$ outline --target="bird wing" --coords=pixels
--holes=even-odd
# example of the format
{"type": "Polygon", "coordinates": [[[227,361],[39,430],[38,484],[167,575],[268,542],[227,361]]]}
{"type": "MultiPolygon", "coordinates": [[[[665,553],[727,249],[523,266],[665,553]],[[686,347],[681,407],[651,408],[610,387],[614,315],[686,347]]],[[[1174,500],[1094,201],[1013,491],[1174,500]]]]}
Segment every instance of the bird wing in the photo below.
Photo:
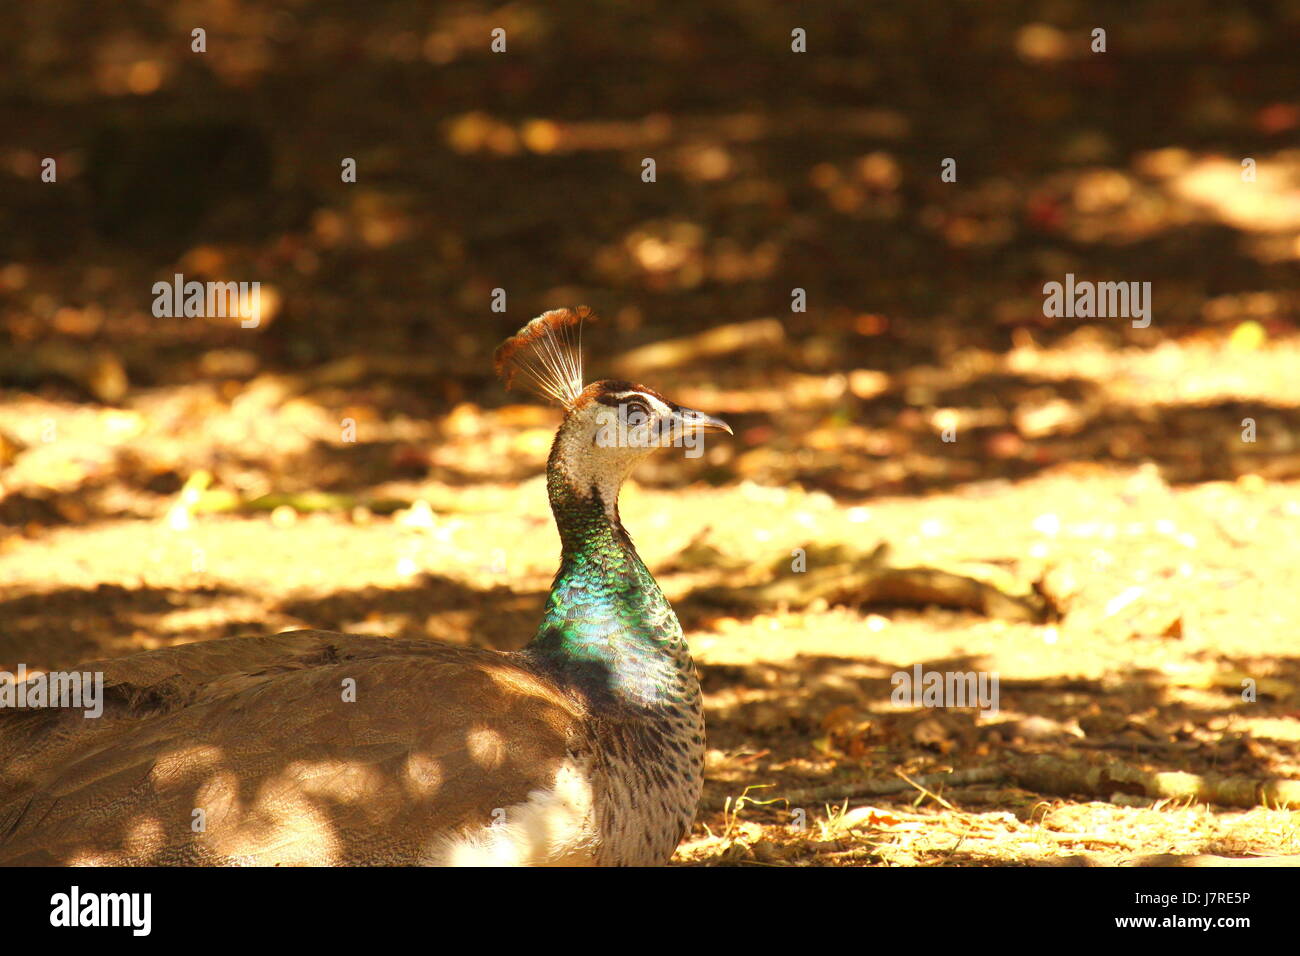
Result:
{"type": "Polygon", "coordinates": [[[500,813],[549,788],[586,736],[583,710],[520,662],[495,652],[434,643],[312,632],[295,632],[266,638],[228,639],[178,647],[83,667],[105,673],[104,713],[87,719],[80,710],[0,711],[0,864],[132,864],[241,863],[265,865],[419,863],[452,835],[491,825],[500,813]]]}

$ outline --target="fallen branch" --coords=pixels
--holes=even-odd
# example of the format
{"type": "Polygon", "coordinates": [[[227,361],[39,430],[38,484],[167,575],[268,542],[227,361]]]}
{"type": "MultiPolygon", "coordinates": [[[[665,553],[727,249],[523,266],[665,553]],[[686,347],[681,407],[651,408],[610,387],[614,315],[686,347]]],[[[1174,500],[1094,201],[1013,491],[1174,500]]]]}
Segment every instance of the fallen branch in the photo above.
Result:
{"type": "Polygon", "coordinates": [[[1021,786],[1044,793],[1063,796],[1078,794],[1107,798],[1117,792],[1139,795],[1154,799],[1195,800],[1200,802],[1243,808],[1262,806],[1280,808],[1300,809],[1300,781],[1254,777],[1206,775],[1168,771],[1149,771],[1116,761],[1095,762],[1044,755],[1040,755],[1006,765],[1009,775],[1021,786]]]}
{"type": "Polygon", "coordinates": [[[1190,855],[1162,854],[1115,859],[1107,859],[1085,854],[1081,854],[1044,862],[1040,865],[1053,866],[1110,867],[1118,866],[1129,867],[1182,867],[1189,868],[1212,867],[1300,867],[1300,855],[1235,858],[1204,854],[1190,855]]]}
{"type": "Polygon", "coordinates": [[[750,612],[783,606],[798,610],[821,598],[830,604],[864,605],[933,606],[972,611],[991,617],[1028,622],[1042,622],[1050,619],[1053,613],[1046,600],[1036,593],[1014,594],[979,579],[934,568],[889,566],[889,549],[883,544],[867,555],[855,555],[842,548],[822,549],[809,545],[804,548],[807,558],[807,571],[792,573],[785,558],[775,567],[776,577],[763,583],[699,589],[691,593],[691,599],[721,607],[742,608],[750,612]]]}
{"type": "Polygon", "coordinates": [[[1116,761],[1094,762],[1050,756],[1031,756],[997,765],[925,775],[910,779],[866,779],[795,789],[778,794],[792,805],[836,803],[851,799],[892,795],[916,789],[926,792],[992,783],[1011,784],[1043,794],[1064,797],[1083,795],[1107,799],[1119,792],[1155,799],[1188,800],[1241,808],[1265,807],[1300,809],[1300,782],[1273,778],[1230,777],[1163,771],[1149,771],[1116,761]]]}
{"type": "Polygon", "coordinates": [[[948,788],[1000,781],[1006,778],[1006,772],[1001,768],[992,766],[918,776],[909,780],[898,779],[849,781],[814,787],[800,788],[780,794],[793,805],[838,802],[854,798],[889,795],[914,790],[917,784],[929,790],[948,788]]]}

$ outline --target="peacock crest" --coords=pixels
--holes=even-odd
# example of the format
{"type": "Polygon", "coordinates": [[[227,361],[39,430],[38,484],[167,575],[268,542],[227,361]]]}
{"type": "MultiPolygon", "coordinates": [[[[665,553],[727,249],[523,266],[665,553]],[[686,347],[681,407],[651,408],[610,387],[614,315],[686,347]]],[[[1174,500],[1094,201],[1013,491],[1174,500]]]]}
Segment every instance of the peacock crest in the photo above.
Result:
{"type": "Polygon", "coordinates": [[[507,388],[513,387],[518,377],[523,386],[571,410],[584,390],[584,384],[581,338],[583,322],[595,317],[587,307],[581,306],[574,309],[563,308],[546,312],[533,319],[518,332],[500,345],[494,355],[495,370],[507,388]]]}

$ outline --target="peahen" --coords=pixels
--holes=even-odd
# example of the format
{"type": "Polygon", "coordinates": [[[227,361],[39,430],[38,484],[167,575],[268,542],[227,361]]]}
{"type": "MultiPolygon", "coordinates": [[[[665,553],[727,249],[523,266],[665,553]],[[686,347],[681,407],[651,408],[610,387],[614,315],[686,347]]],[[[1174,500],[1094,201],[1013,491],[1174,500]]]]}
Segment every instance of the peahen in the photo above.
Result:
{"type": "Polygon", "coordinates": [[[648,865],[666,863],[691,824],[701,791],[705,741],[700,687],[679,622],[619,520],[618,492],[631,467],[654,448],[697,440],[702,430],[731,430],[724,422],[674,404],[649,387],[613,380],[583,385],[580,331],[588,310],[563,309],[539,315],[496,351],[496,367],[509,387],[517,376],[566,409],[548,460],[547,489],[562,543],[562,558],[536,635],[522,651],[506,653],[440,643],[307,631],[190,644],[84,666],[104,673],[104,713],[96,720],[68,710],[0,710],[0,864],[378,864],[648,865]]]}

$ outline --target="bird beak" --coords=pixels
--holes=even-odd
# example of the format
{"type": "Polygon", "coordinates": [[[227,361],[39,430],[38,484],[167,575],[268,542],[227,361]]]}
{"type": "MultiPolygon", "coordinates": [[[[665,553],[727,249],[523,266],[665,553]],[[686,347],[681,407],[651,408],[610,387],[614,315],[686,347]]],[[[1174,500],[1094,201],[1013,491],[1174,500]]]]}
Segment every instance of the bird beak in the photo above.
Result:
{"type": "Polygon", "coordinates": [[[708,415],[698,410],[683,407],[679,407],[676,412],[676,417],[683,431],[723,431],[730,435],[734,435],[732,428],[722,419],[708,415]]]}

